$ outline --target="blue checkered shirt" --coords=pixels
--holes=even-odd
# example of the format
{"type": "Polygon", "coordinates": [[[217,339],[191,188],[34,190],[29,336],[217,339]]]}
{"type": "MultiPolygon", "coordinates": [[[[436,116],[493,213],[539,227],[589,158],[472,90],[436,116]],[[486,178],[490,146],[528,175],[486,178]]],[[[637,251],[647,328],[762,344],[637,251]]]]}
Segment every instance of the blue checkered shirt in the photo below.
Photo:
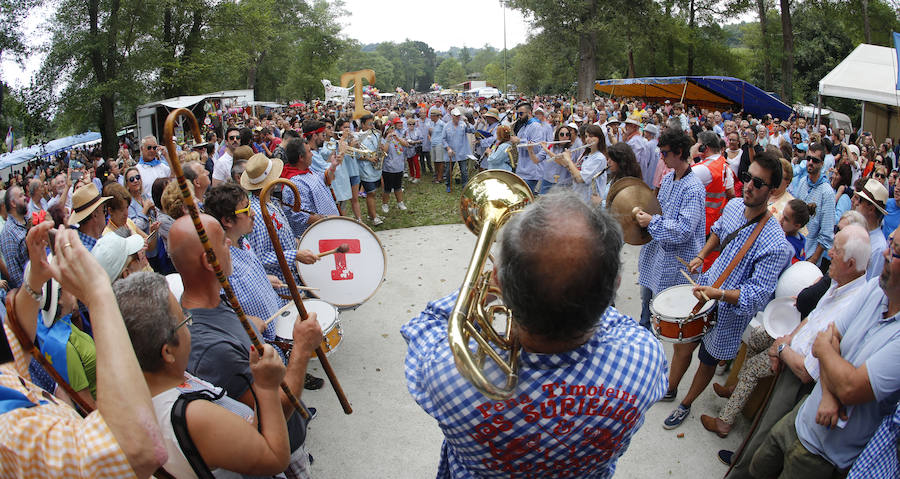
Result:
{"type": "MultiPolygon", "coordinates": [[[[512,477],[518,471],[525,477],[567,477],[590,478],[611,477],[615,471],[616,461],[627,448],[633,435],[643,423],[646,410],[662,397],[668,387],[666,358],[661,343],[635,321],[610,307],[599,319],[594,336],[582,346],[562,354],[521,353],[518,385],[511,399],[491,402],[458,373],[447,339],[447,321],[458,292],[429,303],[425,310],[400,329],[409,346],[404,366],[408,389],[416,402],[437,421],[445,436],[437,478],[512,477]]],[[[496,367],[486,373],[497,384],[499,372],[496,367]]]]}
{"type": "MultiPolygon", "coordinates": [[[[323,175],[316,173],[307,173],[293,176],[290,180],[298,187],[301,207],[306,210],[325,216],[339,214],[334,200],[329,189],[324,182],[323,175]]],[[[283,188],[282,193],[284,212],[296,237],[300,238],[309,225],[308,221],[311,214],[302,211],[294,212],[291,208],[294,203],[294,191],[289,188],[283,188]]]]}
{"type": "Polygon", "coordinates": [[[28,255],[25,240],[27,231],[23,223],[20,223],[10,214],[0,235],[0,249],[6,262],[7,269],[9,274],[9,289],[21,287],[23,279],[24,269],[28,259],[28,255]]]}
{"type": "Polygon", "coordinates": [[[815,187],[810,187],[808,177],[801,180],[794,193],[795,197],[807,203],[816,203],[816,215],[810,218],[807,226],[808,232],[805,249],[808,258],[815,253],[817,245],[821,245],[826,253],[831,247],[833,242],[835,221],[835,192],[823,175],[815,187]]]}
{"type": "Polygon", "coordinates": [[[82,243],[88,251],[92,250],[98,240],[97,238],[94,238],[84,233],[77,229],[78,236],[82,243]]]}
{"type": "Polygon", "coordinates": [[[900,477],[900,464],[898,464],[897,446],[900,435],[900,404],[898,404],[893,413],[886,416],[865,448],[855,461],[846,479],[860,479],[864,478],[875,479],[894,479],[900,477]]]}
{"type": "MultiPolygon", "coordinates": [[[[718,317],[716,326],[704,336],[703,343],[706,349],[714,358],[726,360],[731,359],[737,354],[743,332],[750,320],[766,306],[773,294],[779,274],[788,266],[794,253],[777,219],[770,217],[758,237],[742,259],[724,282],[722,288],[727,290],[740,289],[739,301],[736,306],[722,301],[718,302],[718,317]]],[[[710,268],[700,276],[699,284],[710,285],[714,283],[739,251],[757,225],[750,225],[740,231],[721,253],[710,268]]],[[[743,198],[735,198],[727,203],[720,218],[714,223],[711,232],[716,234],[721,242],[732,232],[744,225],[748,221],[744,214],[743,198]]]]}
{"type": "MultiPolygon", "coordinates": [[[[245,313],[265,320],[275,314],[287,302],[280,298],[271,286],[262,263],[252,250],[249,242],[242,240],[240,245],[232,245],[230,249],[233,269],[232,275],[228,279],[245,313]]],[[[275,340],[275,323],[273,320],[262,333],[265,340],[270,341],[275,340]]]]}
{"type": "Polygon", "coordinates": [[[648,230],[653,239],[641,248],[638,261],[639,284],[652,290],[654,295],[669,287],[685,283],[685,279],[680,271],[684,269],[676,257],[689,261],[697,255],[705,243],[705,205],[706,189],[690,168],[680,180],[674,180],[675,171],[671,172],[664,176],[658,196],[662,211],[662,215],[654,215],[648,226],[648,230]]]}
{"type": "MultiPolygon", "coordinates": [[[[259,197],[255,195],[250,195],[250,206],[254,213],[254,222],[253,229],[246,238],[250,245],[252,250],[259,258],[267,274],[275,275],[284,282],[285,278],[279,266],[278,259],[267,232],[260,205],[259,197]]],[[[267,205],[267,210],[272,217],[279,241],[287,262],[298,284],[300,284],[297,276],[296,263],[297,242],[293,235],[290,225],[280,206],[270,201],[267,205]]],[[[286,295],[290,293],[287,288],[284,288],[278,292],[286,295]]]]}

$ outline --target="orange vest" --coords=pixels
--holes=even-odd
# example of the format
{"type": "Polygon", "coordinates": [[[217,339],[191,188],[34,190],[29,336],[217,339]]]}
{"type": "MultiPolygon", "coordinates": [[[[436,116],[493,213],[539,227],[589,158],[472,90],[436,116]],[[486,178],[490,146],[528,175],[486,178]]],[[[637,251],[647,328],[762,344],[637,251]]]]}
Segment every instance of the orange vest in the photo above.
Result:
{"type": "Polygon", "coordinates": [[[711,228],[714,223],[721,215],[726,203],[725,169],[728,168],[726,158],[720,155],[718,157],[705,160],[700,163],[708,168],[712,177],[712,181],[706,187],[706,199],[705,203],[706,223],[706,234],[709,235],[711,228]]]}

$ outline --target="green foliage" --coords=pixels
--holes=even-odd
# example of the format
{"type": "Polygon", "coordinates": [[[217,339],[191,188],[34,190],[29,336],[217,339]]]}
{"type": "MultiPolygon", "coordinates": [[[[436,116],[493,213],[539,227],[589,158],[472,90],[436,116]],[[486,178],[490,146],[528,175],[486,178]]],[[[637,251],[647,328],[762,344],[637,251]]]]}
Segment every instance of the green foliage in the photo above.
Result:
{"type": "Polygon", "coordinates": [[[454,58],[450,57],[443,60],[438,66],[435,72],[435,80],[446,88],[451,88],[455,85],[466,80],[466,73],[462,65],[454,58]]]}

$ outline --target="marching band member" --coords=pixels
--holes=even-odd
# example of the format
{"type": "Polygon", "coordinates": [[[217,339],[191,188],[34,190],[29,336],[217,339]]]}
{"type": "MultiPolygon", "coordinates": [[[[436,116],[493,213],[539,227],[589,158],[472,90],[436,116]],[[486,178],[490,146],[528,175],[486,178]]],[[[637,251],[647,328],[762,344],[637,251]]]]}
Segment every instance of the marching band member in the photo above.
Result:
{"type": "Polygon", "coordinates": [[[452,185],[454,165],[459,165],[462,187],[468,182],[468,161],[467,157],[471,154],[471,147],[467,135],[475,131],[473,127],[466,122],[461,121],[461,112],[457,107],[451,110],[451,121],[444,126],[444,138],[445,148],[447,155],[447,170],[445,176],[446,190],[449,194],[452,190],[451,185],[452,185]]]}
{"type": "Polygon", "coordinates": [[[441,110],[436,107],[431,107],[429,114],[429,119],[427,124],[429,131],[429,142],[431,150],[431,154],[434,165],[434,183],[439,183],[443,179],[445,158],[444,133],[445,123],[441,118],[441,110]]]}
{"type": "Polygon", "coordinates": [[[283,188],[282,193],[283,208],[295,237],[300,238],[308,226],[325,217],[339,215],[336,205],[326,182],[331,179],[337,166],[336,161],[332,162],[323,175],[312,171],[312,163],[314,155],[310,144],[300,139],[292,139],[285,146],[285,155],[288,162],[300,169],[300,173],[290,179],[297,187],[300,197],[296,199],[306,211],[295,211],[291,209],[295,202],[294,191],[289,188],[283,188]]]}
{"type": "MultiPolygon", "coordinates": [[[[563,141],[567,143],[551,145],[548,150],[545,143],[541,143],[544,150],[539,153],[541,160],[540,167],[542,180],[540,194],[548,193],[552,187],[558,186],[571,187],[573,183],[572,174],[564,163],[557,158],[566,150],[582,146],[580,138],[577,137],[577,129],[564,125],[558,128],[553,136],[553,142],[563,141]]],[[[577,165],[583,152],[579,150],[571,160],[577,165]]]]}
{"type": "Polygon", "coordinates": [[[674,355],[670,372],[670,389],[662,400],[674,401],[679,383],[690,364],[693,351],[699,344],[698,358],[700,362],[687,395],[665,421],[663,428],[672,429],[682,424],[689,414],[692,402],[702,393],[712,379],[718,361],[734,359],[739,347],[742,333],[753,316],[765,306],[775,289],[777,278],[785,267],[789,265],[793,252],[778,221],[768,213],[767,204],[774,188],[781,183],[782,170],[779,160],[769,153],[758,155],[743,179],[744,184],[743,197],[730,200],[713,226],[708,240],[696,257],[690,261],[690,273],[697,273],[708,254],[717,249],[721,252],[709,269],[702,274],[693,293],[700,300],[704,296],[717,300],[717,324],[698,342],[674,344],[674,355]],[[745,252],[744,246],[758,228],[760,232],[745,252]],[[725,278],[721,277],[733,260],[738,264],[725,278]],[[714,282],[721,283],[720,287],[709,286],[714,282]]]}
{"type": "MultiPolygon", "coordinates": [[[[350,202],[352,211],[355,218],[359,223],[361,220],[361,212],[359,203],[360,175],[358,162],[352,155],[345,153],[343,159],[338,168],[343,167],[346,171],[349,178],[350,188],[350,202]]],[[[338,142],[346,145],[352,141],[351,130],[351,122],[344,119],[340,119],[336,121],[337,137],[338,142]]]]}
{"type": "Polygon", "coordinates": [[[448,318],[457,298],[457,292],[428,304],[425,310],[402,327],[401,333],[409,345],[405,364],[407,386],[414,400],[437,421],[445,436],[437,478],[505,477],[519,473],[541,477],[610,477],[618,460],[643,422],[645,413],[663,394],[667,386],[665,353],[659,341],[629,318],[610,306],[620,272],[621,231],[613,217],[580,201],[577,194],[563,189],[546,195],[511,218],[500,232],[500,254],[494,268],[504,301],[513,313],[512,327],[521,344],[519,382],[511,399],[492,402],[458,372],[448,341],[448,318]]]}
{"type": "Polygon", "coordinates": [[[496,128],[496,141],[499,142],[496,148],[487,150],[488,155],[486,159],[485,169],[500,169],[512,172],[509,151],[512,146],[510,139],[511,135],[510,126],[502,125],[496,128]]]}
{"type": "MultiPolygon", "coordinates": [[[[380,185],[382,173],[380,165],[377,164],[376,158],[358,157],[358,165],[360,173],[360,180],[363,189],[366,195],[366,203],[368,215],[374,227],[383,224],[383,218],[376,216],[375,197],[375,193],[380,185]]],[[[373,128],[374,118],[372,114],[367,114],[360,119],[360,133],[358,141],[360,149],[367,150],[378,154],[378,150],[382,147],[380,134],[373,128]]]]}
{"type": "Polygon", "coordinates": [[[411,144],[401,137],[398,129],[402,122],[400,118],[396,118],[386,127],[384,139],[384,143],[387,147],[387,155],[384,160],[382,170],[383,193],[382,196],[382,210],[386,215],[389,211],[390,192],[393,192],[398,203],[398,208],[402,211],[406,211],[407,208],[403,201],[403,192],[402,183],[404,170],[405,148],[411,144]]]}
{"type": "Polygon", "coordinates": [[[500,118],[498,110],[494,108],[491,108],[481,116],[486,123],[484,132],[482,132],[483,138],[477,139],[476,144],[475,156],[480,158],[483,157],[485,158],[479,166],[485,168],[487,161],[486,150],[498,141],[496,136],[500,118]]]}
{"type": "MultiPolygon", "coordinates": [[[[515,134],[512,140],[513,144],[523,144],[550,141],[551,137],[538,119],[532,116],[532,103],[522,102],[516,105],[517,115],[516,125],[513,130],[515,134]]],[[[515,173],[527,183],[534,193],[538,193],[538,184],[541,178],[541,172],[539,166],[540,160],[538,156],[538,150],[533,146],[528,147],[518,147],[518,161],[515,173]]]]}
{"type": "Polygon", "coordinates": [[[643,211],[636,212],[637,223],[643,228],[647,228],[652,240],[641,247],[638,264],[640,290],[642,306],[640,324],[650,330],[650,303],[655,296],[665,289],[685,282],[678,258],[695,258],[705,242],[705,218],[704,213],[705,189],[691,169],[689,155],[691,140],[683,131],[670,129],[665,131],[659,140],[660,155],[666,167],[675,170],[665,175],[658,193],[658,197],[662,213],[658,215],[651,215],[643,211]]]}

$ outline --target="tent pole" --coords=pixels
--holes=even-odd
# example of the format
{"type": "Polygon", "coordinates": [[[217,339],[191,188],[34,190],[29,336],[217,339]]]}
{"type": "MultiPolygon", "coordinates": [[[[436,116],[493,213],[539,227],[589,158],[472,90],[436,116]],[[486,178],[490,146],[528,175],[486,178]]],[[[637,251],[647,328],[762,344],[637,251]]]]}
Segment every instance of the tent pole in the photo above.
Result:
{"type": "Polygon", "coordinates": [[[685,95],[686,95],[686,91],[688,83],[687,77],[686,79],[685,77],[685,82],[682,94],[679,102],[683,104],[685,95]]]}
{"type": "Polygon", "coordinates": [[[821,101],[822,103],[821,93],[817,94],[817,99],[816,120],[816,128],[820,127],[821,121],[821,101]]]}
{"type": "Polygon", "coordinates": [[[859,131],[865,131],[864,129],[865,119],[866,105],[867,101],[862,101],[861,114],[861,118],[859,127],[859,131]]]}

